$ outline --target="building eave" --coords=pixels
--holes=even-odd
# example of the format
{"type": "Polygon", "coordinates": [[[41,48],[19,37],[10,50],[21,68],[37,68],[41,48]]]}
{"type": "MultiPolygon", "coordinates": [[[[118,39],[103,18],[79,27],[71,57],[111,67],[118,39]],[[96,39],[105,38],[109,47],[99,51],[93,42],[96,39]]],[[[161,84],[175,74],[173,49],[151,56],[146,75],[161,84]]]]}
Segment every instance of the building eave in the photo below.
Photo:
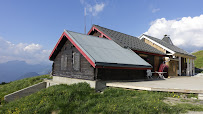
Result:
{"type": "Polygon", "coordinates": [[[140,39],[143,39],[144,38],[148,40],[157,45],[166,50],[172,54],[174,54],[176,53],[172,50],[160,44],[153,40],[149,38],[143,34],[143,35],[140,36],[140,39]]]}

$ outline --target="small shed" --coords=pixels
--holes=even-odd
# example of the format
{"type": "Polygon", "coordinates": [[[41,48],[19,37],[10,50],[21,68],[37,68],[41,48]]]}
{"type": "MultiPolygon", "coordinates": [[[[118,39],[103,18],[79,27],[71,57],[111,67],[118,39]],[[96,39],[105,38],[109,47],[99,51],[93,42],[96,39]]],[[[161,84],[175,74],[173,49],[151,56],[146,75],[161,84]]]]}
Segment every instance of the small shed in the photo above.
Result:
{"type": "Polygon", "coordinates": [[[82,34],[65,30],[53,50],[49,58],[53,62],[52,69],[52,76],[58,76],[72,78],[92,80],[127,80],[145,78],[146,74],[146,70],[152,68],[152,66],[139,56],[130,49],[128,48],[123,48],[119,45],[113,41],[108,39],[100,38],[90,35],[82,34]]]}

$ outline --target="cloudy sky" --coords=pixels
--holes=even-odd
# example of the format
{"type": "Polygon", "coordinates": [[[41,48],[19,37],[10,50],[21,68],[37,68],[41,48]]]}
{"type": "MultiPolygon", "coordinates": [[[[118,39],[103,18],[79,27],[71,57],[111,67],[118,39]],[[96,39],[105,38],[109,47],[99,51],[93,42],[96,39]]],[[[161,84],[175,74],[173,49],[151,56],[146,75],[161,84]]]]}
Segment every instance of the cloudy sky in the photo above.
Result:
{"type": "Polygon", "coordinates": [[[130,0],[126,1],[104,0],[35,0],[0,0],[0,63],[1,63],[13,60],[23,60],[30,64],[49,63],[48,57],[64,29],[84,33],[84,15],[86,15],[86,33],[91,28],[92,24],[96,24],[131,35],[139,37],[140,35],[144,33],[161,39],[165,33],[170,36],[174,44],[189,52],[192,52],[198,50],[203,50],[203,6],[202,8],[203,0],[197,0],[194,1],[190,0],[130,0]]]}

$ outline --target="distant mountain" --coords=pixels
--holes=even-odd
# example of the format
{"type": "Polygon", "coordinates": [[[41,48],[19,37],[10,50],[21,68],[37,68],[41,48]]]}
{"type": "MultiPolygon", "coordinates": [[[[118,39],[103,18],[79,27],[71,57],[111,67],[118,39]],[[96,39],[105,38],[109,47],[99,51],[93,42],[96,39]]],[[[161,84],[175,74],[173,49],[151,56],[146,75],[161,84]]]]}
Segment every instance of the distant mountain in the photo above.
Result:
{"type": "Polygon", "coordinates": [[[40,75],[47,74],[51,71],[51,65],[46,65],[38,64],[34,65],[28,64],[24,61],[19,61],[15,60],[17,61],[10,61],[5,63],[1,63],[0,66],[0,78],[1,82],[0,83],[3,82],[8,82],[13,81],[19,78],[27,73],[32,72],[34,72],[40,75]]]}
{"type": "Polygon", "coordinates": [[[28,78],[36,76],[39,76],[39,74],[35,72],[29,72],[17,78],[16,80],[25,79],[23,78],[28,78]]]}

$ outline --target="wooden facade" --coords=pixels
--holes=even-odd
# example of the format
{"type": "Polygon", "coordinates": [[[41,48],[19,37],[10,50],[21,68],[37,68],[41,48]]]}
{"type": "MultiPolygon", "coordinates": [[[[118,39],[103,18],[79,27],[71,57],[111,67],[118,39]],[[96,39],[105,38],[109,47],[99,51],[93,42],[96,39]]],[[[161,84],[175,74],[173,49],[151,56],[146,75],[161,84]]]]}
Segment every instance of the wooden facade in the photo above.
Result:
{"type": "Polygon", "coordinates": [[[148,54],[144,54],[140,52],[135,52],[146,61],[153,66],[153,67],[152,71],[155,72],[153,71],[158,71],[159,70],[159,66],[163,63],[163,56],[152,55],[148,54]]]}
{"type": "Polygon", "coordinates": [[[97,79],[106,80],[129,80],[142,79],[146,78],[146,70],[141,70],[125,69],[103,69],[99,68],[98,71],[97,75],[97,79]]]}
{"type": "Polygon", "coordinates": [[[59,52],[56,56],[53,62],[52,69],[52,75],[55,76],[60,76],[64,77],[81,79],[94,80],[125,80],[142,79],[146,78],[146,70],[142,70],[126,69],[121,69],[101,68],[94,68],[79,51],[74,46],[69,40],[67,40],[59,52]]]}
{"type": "Polygon", "coordinates": [[[146,43],[160,51],[164,53],[166,53],[166,50],[157,45],[146,39],[143,39],[145,43],[146,43]]]}
{"type": "Polygon", "coordinates": [[[68,39],[64,45],[61,50],[56,57],[53,63],[52,74],[56,76],[60,76],[72,78],[86,79],[90,80],[94,80],[94,69],[91,65],[79,52],[72,44],[68,39]],[[77,57],[73,57],[76,55],[77,55],[77,57]],[[75,61],[74,58],[77,58],[75,61]]]}

